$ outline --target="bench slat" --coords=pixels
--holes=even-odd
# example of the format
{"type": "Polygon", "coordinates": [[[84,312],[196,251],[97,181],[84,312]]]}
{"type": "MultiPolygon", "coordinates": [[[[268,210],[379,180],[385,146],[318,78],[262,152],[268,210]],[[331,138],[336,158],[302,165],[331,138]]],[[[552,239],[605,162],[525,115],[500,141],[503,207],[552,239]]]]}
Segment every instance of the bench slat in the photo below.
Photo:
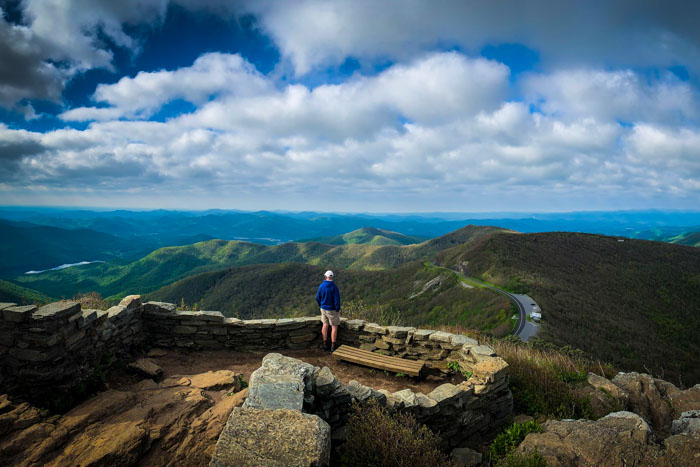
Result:
{"type": "Polygon", "coordinates": [[[397,357],[386,356],[379,354],[355,348],[345,345],[341,345],[332,355],[336,358],[384,370],[405,373],[414,376],[418,376],[424,365],[424,363],[420,361],[405,360],[397,357]]]}
{"type": "Polygon", "coordinates": [[[340,352],[338,356],[348,355],[349,356],[354,356],[367,359],[369,361],[375,361],[384,362],[407,368],[415,368],[419,369],[425,366],[423,362],[412,360],[405,360],[397,357],[387,356],[363,350],[350,347],[342,348],[342,347],[335,351],[340,352]]]}

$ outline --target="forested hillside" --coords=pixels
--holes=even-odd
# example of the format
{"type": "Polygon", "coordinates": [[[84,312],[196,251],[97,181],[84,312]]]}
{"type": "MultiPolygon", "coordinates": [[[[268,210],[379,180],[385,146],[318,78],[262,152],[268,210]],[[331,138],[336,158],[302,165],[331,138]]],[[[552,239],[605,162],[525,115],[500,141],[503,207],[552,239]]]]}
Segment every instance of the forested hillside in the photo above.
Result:
{"type": "Polygon", "coordinates": [[[49,297],[37,291],[19,286],[8,281],[0,280],[0,302],[9,303],[16,303],[20,305],[37,304],[44,304],[53,300],[49,297]]]}
{"type": "Polygon", "coordinates": [[[365,227],[345,234],[332,236],[314,238],[307,240],[300,240],[300,242],[312,241],[322,243],[334,245],[353,244],[384,245],[405,245],[421,243],[427,239],[423,237],[410,236],[388,230],[369,227],[365,227]]]}
{"type": "MultiPolygon", "coordinates": [[[[455,274],[417,262],[412,262],[397,268],[382,271],[338,270],[335,280],[341,291],[344,313],[352,313],[356,307],[372,307],[375,316],[407,325],[437,326],[458,324],[502,336],[510,332],[514,311],[508,299],[487,289],[465,287],[455,274]]],[[[195,306],[199,309],[218,310],[229,316],[252,318],[311,316],[319,314],[315,298],[316,289],[323,280],[324,267],[288,263],[276,265],[255,265],[199,274],[182,280],[149,294],[148,299],[184,304],[189,308],[195,306]]]]}
{"type": "Polygon", "coordinates": [[[461,269],[469,274],[532,296],[543,309],[543,339],[559,345],[568,345],[582,349],[592,355],[625,368],[652,372],[676,383],[694,384],[700,381],[700,249],[649,241],[616,238],[597,235],[562,233],[543,233],[520,235],[494,235],[476,247],[462,245],[437,254],[442,265],[461,269]]]}
{"type": "Polygon", "coordinates": [[[21,285],[35,289],[52,296],[71,296],[79,292],[95,291],[106,297],[119,297],[134,293],[146,293],[193,274],[235,266],[292,262],[320,265],[324,267],[375,270],[393,268],[410,261],[431,260],[437,252],[449,247],[462,244],[470,244],[502,229],[490,227],[469,226],[446,235],[415,245],[404,246],[355,244],[339,245],[328,245],[315,242],[303,243],[287,243],[273,246],[237,241],[212,240],[179,247],[161,248],[134,262],[123,264],[116,262],[88,265],[34,275],[23,275],[16,279],[21,285]]]}

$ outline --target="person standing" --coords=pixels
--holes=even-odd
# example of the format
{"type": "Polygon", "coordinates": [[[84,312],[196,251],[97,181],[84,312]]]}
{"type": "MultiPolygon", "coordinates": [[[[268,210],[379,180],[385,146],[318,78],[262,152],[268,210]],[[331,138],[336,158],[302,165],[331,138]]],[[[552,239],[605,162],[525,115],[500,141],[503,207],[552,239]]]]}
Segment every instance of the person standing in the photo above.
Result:
{"type": "Polygon", "coordinates": [[[340,297],[339,290],[333,280],[335,274],[329,269],[324,275],[325,279],[318,288],[316,296],[316,300],[320,308],[322,325],[323,350],[334,352],[337,348],[337,333],[340,322],[340,297]],[[328,344],[328,330],[329,324],[331,327],[331,345],[328,344]]]}

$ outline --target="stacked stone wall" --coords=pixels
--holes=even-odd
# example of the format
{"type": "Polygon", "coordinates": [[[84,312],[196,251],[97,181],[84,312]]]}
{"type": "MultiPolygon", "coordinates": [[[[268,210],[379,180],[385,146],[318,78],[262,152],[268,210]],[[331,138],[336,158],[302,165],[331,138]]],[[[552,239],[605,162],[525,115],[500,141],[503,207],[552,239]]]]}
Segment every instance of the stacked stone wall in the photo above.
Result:
{"type": "MultiPolygon", "coordinates": [[[[313,392],[306,394],[305,410],[318,415],[331,425],[335,436],[341,436],[352,402],[374,397],[394,409],[413,413],[419,421],[440,434],[450,447],[476,443],[483,437],[491,435],[512,417],[512,396],[508,386],[507,363],[495,354],[492,348],[466,336],[411,327],[385,326],[360,320],[342,319],[339,332],[339,342],[385,355],[424,361],[429,372],[448,373],[454,370],[447,367],[452,362],[458,363],[461,370],[472,374],[468,380],[458,385],[445,383],[428,394],[415,393],[408,389],[392,393],[367,387],[355,382],[345,386],[334,377],[327,367],[313,373],[313,392]]],[[[317,348],[321,342],[319,317],[282,319],[244,320],[225,318],[220,312],[198,311],[176,311],[173,304],[150,302],[144,305],[144,328],[153,345],[164,347],[182,347],[196,349],[226,348],[239,351],[263,350],[272,352],[287,349],[317,348]]]]}
{"type": "MultiPolygon", "coordinates": [[[[0,355],[1,386],[9,393],[44,392],[70,388],[88,378],[105,355],[120,356],[139,344],[144,349],[154,346],[193,349],[228,349],[236,351],[275,351],[318,347],[321,342],[319,317],[249,320],[226,318],[217,311],[178,311],[173,304],[150,302],[142,305],[138,297],[132,296],[106,311],[82,310],[76,302],[59,302],[40,308],[1,304],[0,355]]],[[[340,342],[385,355],[424,361],[429,372],[447,373],[451,362],[457,362],[461,370],[472,374],[468,380],[458,385],[444,384],[428,394],[415,393],[408,389],[392,393],[373,389],[354,382],[345,387],[326,368],[314,373],[313,403],[305,402],[307,411],[317,414],[341,435],[352,402],[374,397],[395,409],[413,413],[418,420],[440,433],[447,444],[457,446],[474,442],[496,430],[512,417],[512,396],[508,387],[507,364],[492,349],[466,336],[409,327],[384,326],[359,320],[342,320],[339,335],[340,342]]]]}
{"type": "Polygon", "coordinates": [[[78,302],[55,302],[39,308],[33,305],[21,307],[11,303],[0,303],[0,386],[5,392],[19,394],[26,397],[40,396],[72,389],[92,377],[102,362],[123,356],[135,346],[141,345],[144,340],[141,317],[142,306],[139,297],[128,297],[118,305],[105,310],[82,309],[78,302]]]}
{"type": "Polygon", "coordinates": [[[143,308],[143,324],[151,345],[161,347],[176,347],[194,349],[220,349],[225,348],[237,351],[304,349],[319,345],[321,337],[320,331],[321,325],[320,318],[310,317],[283,319],[270,319],[242,320],[234,318],[225,318],[220,311],[177,311],[175,305],[161,302],[147,302],[143,308]]]}

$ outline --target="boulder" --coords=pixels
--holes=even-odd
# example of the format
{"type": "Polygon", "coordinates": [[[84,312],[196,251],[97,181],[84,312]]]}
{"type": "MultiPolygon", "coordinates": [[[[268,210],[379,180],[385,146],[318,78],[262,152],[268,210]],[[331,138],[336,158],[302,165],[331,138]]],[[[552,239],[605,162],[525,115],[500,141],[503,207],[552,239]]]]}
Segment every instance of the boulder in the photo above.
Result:
{"type": "Polygon", "coordinates": [[[247,408],[266,409],[286,409],[300,411],[302,410],[304,401],[304,386],[302,380],[298,376],[290,375],[267,375],[263,376],[258,376],[254,382],[251,377],[251,383],[249,387],[249,396],[243,406],[247,408]]]}
{"type": "MultiPolygon", "coordinates": [[[[700,465],[700,432],[696,423],[691,423],[685,425],[682,432],[671,436],[663,441],[665,449],[666,457],[670,464],[674,466],[696,466],[700,465]]],[[[697,422],[697,417],[686,421],[697,422]]]]}
{"type": "Polygon", "coordinates": [[[477,466],[481,465],[482,458],[482,454],[469,448],[456,448],[451,451],[450,456],[453,461],[457,466],[464,467],[473,466],[477,466]]]}
{"type": "Polygon", "coordinates": [[[633,373],[620,373],[613,378],[612,383],[625,392],[628,396],[628,408],[646,420],[659,435],[666,436],[670,433],[671,424],[673,417],[670,401],[672,397],[679,395],[681,391],[672,384],[662,380],[654,378],[646,374],[633,373]]]}
{"type": "Polygon", "coordinates": [[[683,434],[693,435],[697,433],[700,434],[700,410],[690,410],[692,411],[683,412],[680,418],[672,422],[672,427],[671,431],[672,435],[683,434]]]}
{"type": "Polygon", "coordinates": [[[249,408],[234,408],[216,444],[215,451],[209,466],[245,465],[250,466],[321,466],[329,464],[331,427],[318,416],[306,414],[293,410],[261,410],[249,408]]]}
{"type": "Polygon", "coordinates": [[[669,397],[673,413],[673,418],[679,418],[683,412],[694,410],[700,410],[700,384],[699,384],[686,390],[675,393],[669,397]]]}
{"type": "Polygon", "coordinates": [[[151,378],[155,380],[160,380],[163,375],[163,369],[155,363],[152,359],[148,358],[141,358],[134,362],[127,364],[128,368],[144,376],[151,378]]]}
{"type": "Polygon", "coordinates": [[[219,390],[224,389],[235,392],[240,391],[240,380],[237,374],[230,370],[219,370],[217,371],[210,371],[189,377],[190,383],[191,386],[206,390],[219,390]]]}
{"type": "Polygon", "coordinates": [[[616,412],[596,421],[583,420],[571,421],[549,421],[544,424],[544,433],[530,433],[515,451],[519,454],[529,455],[536,451],[544,457],[548,465],[571,465],[575,466],[606,465],[627,465],[650,466],[663,463],[664,458],[662,450],[651,441],[651,431],[647,423],[639,416],[630,412],[616,412]]]}

